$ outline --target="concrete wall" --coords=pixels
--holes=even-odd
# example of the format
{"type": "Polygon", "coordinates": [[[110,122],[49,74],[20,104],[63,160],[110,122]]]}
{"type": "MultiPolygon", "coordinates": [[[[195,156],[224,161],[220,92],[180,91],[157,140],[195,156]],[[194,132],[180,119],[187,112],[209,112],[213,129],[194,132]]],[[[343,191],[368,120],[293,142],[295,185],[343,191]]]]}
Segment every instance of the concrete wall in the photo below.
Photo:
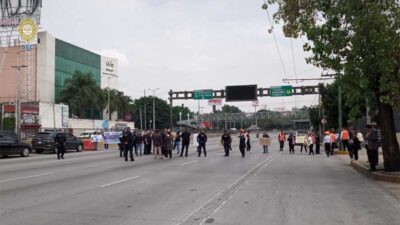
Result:
{"type": "Polygon", "coordinates": [[[55,98],[55,38],[46,32],[38,32],[38,39],[39,43],[37,49],[37,86],[38,84],[37,92],[38,100],[46,102],[54,102],[55,98]]]}
{"type": "Polygon", "coordinates": [[[31,60],[27,61],[27,53],[22,51],[21,47],[15,47],[1,48],[0,51],[0,102],[11,102],[15,101],[16,95],[17,81],[17,69],[11,67],[14,66],[20,65],[30,66],[25,68],[21,68],[20,73],[20,93],[21,101],[36,101],[36,81],[35,83],[36,75],[36,50],[35,46],[30,52],[31,56],[31,60]],[[31,70],[31,81],[32,82],[28,83],[27,70],[31,70]],[[30,94],[28,92],[28,85],[32,86],[30,94]]]}

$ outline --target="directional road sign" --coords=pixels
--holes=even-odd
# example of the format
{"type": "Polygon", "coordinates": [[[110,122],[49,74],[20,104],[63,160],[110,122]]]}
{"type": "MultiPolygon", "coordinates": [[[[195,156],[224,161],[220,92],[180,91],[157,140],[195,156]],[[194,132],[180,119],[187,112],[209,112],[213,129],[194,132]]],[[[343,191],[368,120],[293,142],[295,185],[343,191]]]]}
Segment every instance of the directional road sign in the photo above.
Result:
{"type": "Polygon", "coordinates": [[[286,85],[284,86],[276,86],[270,87],[269,91],[269,95],[272,97],[279,97],[288,96],[292,96],[292,86],[290,85],[286,85]]]}
{"type": "Polygon", "coordinates": [[[197,90],[193,91],[193,99],[197,100],[206,99],[212,99],[213,97],[213,90],[211,89],[206,89],[202,90],[197,90]]]}

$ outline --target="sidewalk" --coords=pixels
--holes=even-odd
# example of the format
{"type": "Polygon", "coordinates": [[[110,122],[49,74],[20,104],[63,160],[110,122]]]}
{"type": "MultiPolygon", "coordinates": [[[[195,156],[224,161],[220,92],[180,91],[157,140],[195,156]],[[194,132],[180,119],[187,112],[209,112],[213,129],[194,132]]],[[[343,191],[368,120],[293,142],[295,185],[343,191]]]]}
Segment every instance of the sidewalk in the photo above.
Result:
{"type": "Polygon", "coordinates": [[[377,181],[386,189],[390,191],[393,195],[400,199],[400,172],[388,172],[384,171],[382,151],[380,150],[379,156],[379,164],[377,167],[377,171],[371,171],[369,166],[368,159],[365,148],[359,152],[359,160],[350,160],[348,153],[347,155],[337,154],[336,156],[350,163],[351,166],[357,171],[367,176],[368,177],[377,181]]]}

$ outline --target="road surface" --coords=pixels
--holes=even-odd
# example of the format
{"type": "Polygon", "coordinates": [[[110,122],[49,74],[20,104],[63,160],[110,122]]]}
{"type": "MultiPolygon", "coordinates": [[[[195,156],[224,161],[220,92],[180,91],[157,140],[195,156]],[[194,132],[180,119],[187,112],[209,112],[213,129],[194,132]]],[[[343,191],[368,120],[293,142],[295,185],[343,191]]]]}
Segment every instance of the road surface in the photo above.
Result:
{"type": "Polygon", "coordinates": [[[34,155],[28,158],[12,158],[0,159],[0,218],[2,225],[142,225],[186,225],[190,224],[243,225],[278,224],[287,225],[329,225],[333,224],[358,225],[400,225],[400,201],[390,194],[377,183],[354,171],[347,162],[335,157],[327,158],[323,155],[300,155],[298,148],[295,155],[288,155],[287,145],[284,152],[278,152],[277,138],[274,134],[270,154],[264,154],[253,136],[252,151],[242,158],[237,147],[238,139],[234,137],[233,151],[230,157],[223,157],[223,150],[217,138],[209,138],[207,157],[198,158],[193,147],[188,158],[175,156],[172,160],[155,159],[151,156],[139,157],[133,162],[122,160],[116,150],[76,153],[67,153],[64,160],[56,160],[56,156],[51,154],[34,155]]]}

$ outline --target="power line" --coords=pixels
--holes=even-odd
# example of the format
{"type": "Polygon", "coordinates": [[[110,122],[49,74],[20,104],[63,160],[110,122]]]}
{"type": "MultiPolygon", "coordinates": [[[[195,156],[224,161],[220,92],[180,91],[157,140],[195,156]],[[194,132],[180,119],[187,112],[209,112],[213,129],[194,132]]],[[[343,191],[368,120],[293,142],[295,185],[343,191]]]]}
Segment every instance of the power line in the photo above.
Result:
{"type": "Polygon", "coordinates": [[[264,0],[264,2],[263,9],[265,9],[271,28],[271,30],[270,28],[272,34],[273,34],[274,41],[277,49],[281,64],[285,77],[286,78],[287,78],[287,74],[285,68],[281,54],[278,43],[277,42],[276,36],[274,31],[271,19],[269,14],[268,9],[269,8],[265,7],[264,6],[268,5],[267,4],[266,0],[264,0]]]}

